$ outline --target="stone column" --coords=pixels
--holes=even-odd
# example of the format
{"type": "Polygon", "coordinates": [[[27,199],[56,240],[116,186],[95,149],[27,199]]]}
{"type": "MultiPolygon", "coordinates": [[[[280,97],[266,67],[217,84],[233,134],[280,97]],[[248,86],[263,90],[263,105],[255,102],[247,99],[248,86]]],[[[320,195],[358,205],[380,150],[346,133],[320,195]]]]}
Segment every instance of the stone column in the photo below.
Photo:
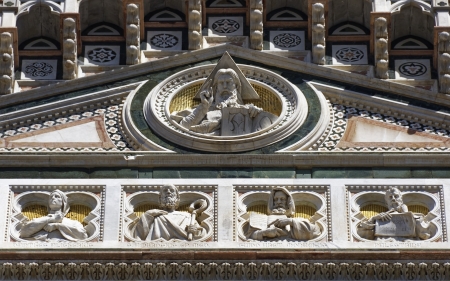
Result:
{"type": "Polygon", "coordinates": [[[202,17],[201,0],[189,0],[189,4],[188,8],[189,10],[188,14],[189,18],[188,23],[188,29],[189,50],[197,50],[202,48],[203,39],[202,36],[202,17]]]}
{"type": "Polygon", "coordinates": [[[321,65],[325,64],[325,11],[323,3],[316,3],[312,5],[312,49],[313,63],[319,64],[321,65]]]}
{"type": "Polygon", "coordinates": [[[63,80],[71,80],[77,78],[77,45],[76,24],[76,20],[73,18],[65,18],[63,22],[63,80]]]}
{"type": "Polygon", "coordinates": [[[139,7],[135,4],[128,4],[126,7],[126,61],[127,65],[132,65],[139,64],[140,58],[140,28],[139,7]]]}
{"type": "Polygon", "coordinates": [[[440,32],[438,36],[438,62],[439,84],[439,92],[446,94],[450,94],[450,34],[447,32],[440,32]]]}
{"type": "Polygon", "coordinates": [[[263,50],[263,4],[262,0],[251,0],[250,11],[250,34],[251,48],[257,50],[263,50]]]}
{"type": "Polygon", "coordinates": [[[13,92],[14,78],[14,64],[13,45],[12,34],[8,32],[4,32],[0,34],[0,54],[1,58],[0,65],[0,95],[10,94],[13,92]]]}
{"type": "Polygon", "coordinates": [[[388,77],[389,54],[388,53],[388,38],[387,19],[383,17],[377,17],[374,21],[374,41],[375,49],[374,47],[375,59],[375,74],[377,78],[383,79],[387,79],[388,77]]]}

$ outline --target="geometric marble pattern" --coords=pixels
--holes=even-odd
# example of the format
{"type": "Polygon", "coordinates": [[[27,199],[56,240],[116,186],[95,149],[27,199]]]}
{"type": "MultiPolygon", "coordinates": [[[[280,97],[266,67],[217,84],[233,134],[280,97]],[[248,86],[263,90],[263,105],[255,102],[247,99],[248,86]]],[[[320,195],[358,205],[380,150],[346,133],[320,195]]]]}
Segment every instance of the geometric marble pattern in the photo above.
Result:
{"type": "Polygon", "coordinates": [[[182,31],[147,31],[147,41],[149,45],[151,50],[182,50],[182,31]]]}
{"type": "Polygon", "coordinates": [[[113,148],[91,147],[72,147],[69,145],[66,147],[62,145],[59,147],[26,147],[4,148],[0,148],[0,151],[79,151],[129,151],[134,149],[125,141],[119,129],[120,110],[118,105],[108,105],[110,106],[105,106],[83,112],[54,117],[48,120],[11,129],[0,131],[0,139],[5,139],[12,136],[19,136],[23,134],[57,126],[91,118],[97,116],[103,116],[106,130],[108,137],[115,147],[113,148]]]}
{"type": "Polygon", "coordinates": [[[57,71],[57,60],[22,60],[21,79],[44,80],[52,80],[56,79],[57,71]]]}
{"type": "Polygon", "coordinates": [[[418,60],[412,59],[406,59],[402,60],[395,60],[395,79],[408,79],[423,80],[427,80],[431,79],[431,74],[430,59],[422,59],[418,60]]]}
{"type": "Polygon", "coordinates": [[[208,17],[209,25],[209,29],[208,36],[242,36],[243,34],[244,26],[243,17],[208,17]]]}
{"type": "Polygon", "coordinates": [[[282,31],[270,31],[270,50],[294,50],[299,51],[305,49],[305,31],[296,31],[284,30],[282,31]]]}
{"type": "Polygon", "coordinates": [[[428,125],[424,125],[417,122],[412,122],[404,119],[359,109],[338,104],[332,104],[332,113],[334,116],[334,121],[333,126],[329,134],[321,144],[318,149],[320,151],[449,151],[450,147],[434,147],[430,146],[426,147],[414,146],[407,147],[383,146],[378,146],[381,144],[377,144],[373,146],[355,147],[337,147],[339,141],[343,138],[349,122],[349,118],[354,117],[359,117],[386,123],[392,125],[406,129],[422,132],[441,137],[450,138],[450,131],[428,125]]]}
{"type": "Polygon", "coordinates": [[[110,46],[104,45],[100,46],[96,45],[85,45],[85,64],[102,65],[116,65],[120,64],[120,46],[110,46]]]}
{"type": "Polygon", "coordinates": [[[367,47],[366,45],[332,45],[332,60],[334,65],[337,64],[368,64],[368,60],[367,47]]]}

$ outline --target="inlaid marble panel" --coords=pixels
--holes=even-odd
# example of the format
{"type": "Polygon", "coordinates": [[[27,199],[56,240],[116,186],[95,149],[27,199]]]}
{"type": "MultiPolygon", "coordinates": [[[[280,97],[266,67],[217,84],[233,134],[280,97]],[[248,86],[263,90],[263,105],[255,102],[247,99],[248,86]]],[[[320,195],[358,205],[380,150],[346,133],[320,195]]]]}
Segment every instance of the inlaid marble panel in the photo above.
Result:
{"type": "Polygon", "coordinates": [[[333,64],[343,64],[347,65],[360,64],[368,64],[368,60],[367,45],[332,45],[332,60],[333,64]]]}
{"type": "Polygon", "coordinates": [[[243,35],[244,23],[243,17],[209,17],[208,20],[209,21],[208,28],[209,28],[208,35],[211,36],[239,36],[243,35]]]}
{"type": "Polygon", "coordinates": [[[22,60],[22,66],[21,77],[22,79],[39,80],[52,80],[56,79],[57,71],[57,60],[22,60]]]}
{"type": "Polygon", "coordinates": [[[116,65],[120,64],[120,46],[95,45],[91,45],[89,46],[85,46],[85,64],[104,65],[116,65]]]}
{"type": "Polygon", "coordinates": [[[431,79],[431,73],[430,60],[426,59],[413,60],[411,59],[404,60],[395,60],[395,79],[407,79],[426,80],[431,79]]]}
{"type": "Polygon", "coordinates": [[[182,50],[182,31],[147,31],[147,42],[149,45],[151,50],[182,50]]]}
{"type": "Polygon", "coordinates": [[[287,50],[300,51],[305,49],[305,31],[289,31],[285,30],[283,31],[270,31],[270,50],[287,50]]]}

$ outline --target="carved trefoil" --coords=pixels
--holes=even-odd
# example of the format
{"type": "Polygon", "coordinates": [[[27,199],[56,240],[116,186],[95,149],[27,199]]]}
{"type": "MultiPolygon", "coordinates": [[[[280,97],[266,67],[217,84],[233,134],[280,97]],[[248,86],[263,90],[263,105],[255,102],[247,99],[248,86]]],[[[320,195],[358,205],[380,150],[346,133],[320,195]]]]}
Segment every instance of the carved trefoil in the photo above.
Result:
{"type": "Polygon", "coordinates": [[[11,192],[12,204],[10,220],[9,236],[11,242],[41,241],[42,242],[97,242],[102,240],[102,235],[103,215],[102,208],[104,200],[104,186],[11,186],[11,192]]]}
{"type": "Polygon", "coordinates": [[[263,50],[263,0],[251,0],[250,9],[250,34],[251,48],[257,50],[263,50]]]}
{"type": "Polygon", "coordinates": [[[202,48],[203,41],[202,32],[202,15],[201,0],[189,0],[189,12],[188,17],[189,15],[188,28],[189,50],[197,50],[202,48]]]}
{"type": "Polygon", "coordinates": [[[325,9],[323,3],[316,3],[312,5],[312,50],[313,62],[321,65],[325,64],[325,9]]]}
{"type": "Polygon", "coordinates": [[[439,90],[441,93],[450,94],[450,34],[447,32],[440,32],[438,38],[438,62],[439,84],[439,90]]]}
{"type": "Polygon", "coordinates": [[[1,60],[0,71],[0,95],[10,94],[13,92],[14,78],[14,58],[12,40],[12,34],[8,32],[4,32],[0,34],[0,55],[2,56],[1,60]]]}
{"type": "Polygon", "coordinates": [[[237,232],[238,240],[250,242],[255,241],[278,242],[328,242],[328,237],[329,223],[327,206],[329,198],[328,197],[329,191],[327,186],[236,186],[237,208],[237,232]]]}
{"type": "Polygon", "coordinates": [[[215,214],[215,196],[216,190],[214,186],[181,186],[170,184],[159,186],[123,186],[123,195],[123,241],[132,242],[148,241],[165,242],[200,241],[205,242],[214,240],[215,232],[214,226],[215,214]]]}
{"type": "Polygon", "coordinates": [[[140,60],[140,25],[139,10],[139,6],[135,4],[128,4],[126,7],[126,61],[127,65],[132,65],[139,64],[140,60]]]}
{"type": "Polygon", "coordinates": [[[374,25],[375,33],[374,31],[375,49],[375,73],[377,78],[384,79],[388,79],[388,67],[389,63],[388,44],[388,28],[387,19],[383,17],[379,17],[374,20],[374,25]]]}
{"type": "Polygon", "coordinates": [[[442,229],[446,226],[442,225],[445,220],[443,217],[444,212],[442,186],[347,186],[349,218],[351,226],[351,241],[362,241],[367,242],[371,241],[384,242],[417,242],[421,241],[434,242],[443,242],[447,240],[442,229]]]}
{"type": "Polygon", "coordinates": [[[71,80],[77,78],[77,45],[76,24],[76,20],[73,18],[65,18],[63,22],[63,79],[67,80],[71,80]]]}

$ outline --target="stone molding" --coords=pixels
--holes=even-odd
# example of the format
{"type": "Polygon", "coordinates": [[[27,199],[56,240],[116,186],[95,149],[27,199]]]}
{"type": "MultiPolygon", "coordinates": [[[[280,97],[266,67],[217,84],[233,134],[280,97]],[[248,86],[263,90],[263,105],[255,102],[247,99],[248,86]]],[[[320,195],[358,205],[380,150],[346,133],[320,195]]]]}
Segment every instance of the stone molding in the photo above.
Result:
{"type": "Polygon", "coordinates": [[[0,263],[0,280],[450,280],[450,262],[400,262],[384,261],[370,262],[358,261],[319,261],[315,262],[299,261],[288,262],[266,261],[249,262],[231,261],[197,261],[178,260],[169,262],[146,261],[124,262],[108,262],[104,261],[74,262],[6,262],[0,263]]]}

